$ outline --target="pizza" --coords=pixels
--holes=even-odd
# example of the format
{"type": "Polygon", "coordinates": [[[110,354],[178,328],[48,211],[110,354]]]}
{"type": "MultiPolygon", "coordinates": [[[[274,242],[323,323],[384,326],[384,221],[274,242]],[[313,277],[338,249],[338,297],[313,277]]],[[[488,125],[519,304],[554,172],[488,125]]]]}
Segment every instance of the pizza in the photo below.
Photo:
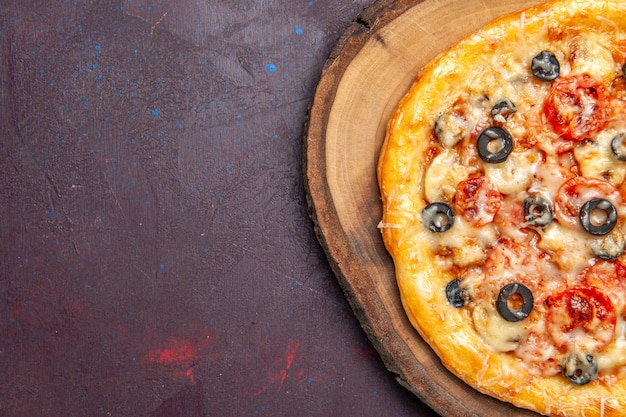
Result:
{"type": "Polygon", "coordinates": [[[377,167],[383,212],[379,228],[386,248],[393,258],[401,300],[409,320],[450,371],[479,391],[520,407],[551,416],[623,416],[626,412],[626,66],[626,1],[555,0],[502,17],[456,43],[424,67],[390,118],[377,167]]]}

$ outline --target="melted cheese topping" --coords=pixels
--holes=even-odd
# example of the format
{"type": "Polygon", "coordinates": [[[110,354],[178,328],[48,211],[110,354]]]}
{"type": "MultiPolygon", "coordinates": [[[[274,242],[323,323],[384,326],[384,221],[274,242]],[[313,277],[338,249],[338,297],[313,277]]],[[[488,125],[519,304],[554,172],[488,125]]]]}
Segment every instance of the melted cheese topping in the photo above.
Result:
{"type": "MultiPolygon", "coordinates": [[[[620,186],[626,177],[626,163],[617,161],[610,151],[610,141],[618,132],[614,129],[608,129],[574,147],[564,144],[573,149],[572,157],[564,164],[563,141],[546,125],[538,103],[544,102],[549,92],[549,84],[528,80],[528,69],[532,57],[545,42],[542,33],[538,38],[523,42],[510,51],[499,54],[487,54],[483,66],[472,71],[472,85],[479,86],[480,99],[455,100],[465,104],[463,124],[472,122],[477,132],[489,125],[489,109],[498,99],[509,98],[518,109],[503,125],[520,143],[503,163],[487,164],[478,161],[469,140],[443,141],[444,148],[427,167],[424,184],[426,202],[441,201],[452,203],[458,183],[472,175],[484,175],[497,187],[504,201],[519,201],[532,194],[539,193],[554,201],[561,186],[578,169],[583,176],[608,180],[615,186],[620,186]]],[[[532,244],[545,253],[552,270],[551,279],[562,283],[561,288],[574,285],[583,271],[598,261],[589,246],[591,238],[582,228],[553,221],[548,227],[530,227],[535,238],[532,244]]],[[[425,240],[434,252],[440,253],[448,250],[452,257],[452,264],[461,267],[482,264],[492,246],[505,237],[517,240],[530,239],[527,233],[514,234],[528,224],[514,224],[509,221],[478,228],[473,227],[462,220],[457,220],[454,230],[425,240]]],[[[585,73],[600,80],[611,81],[620,75],[611,54],[603,45],[609,43],[608,34],[587,32],[578,35],[573,40],[551,41],[548,45],[561,61],[561,77],[585,73]]],[[[519,356],[530,363],[547,359],[543,356],[531,358],[527,356],[528,349],[518,348],[524,333],[523,325],[508,323],[499,316],[494,308],[486,308],[482,304],[472,309],[475,329],[494,350],[504,352],[516,350],[519,356]]],[[[590,118],[595,110],[594,104],[584,100],[571,106],[571,113],[581,112],[584,119],[590,118]]],[[[581,331],[566,334],[568,338],[581,339],[579,345],[595,354],[592,334],[589,338],[581,331]]],[[[510,280],[532,273],[533,265],[519,262],[513,270],[501,272],[511,275],[510,280]]],[[[483,207],[489,204],[484,194],[477,194],[476,206],[483,207]]],[[[555,348],[546,350],[559,357],[555,348]]],[[[458,126],[447,126],[450,131],[458,130],[458,126]]],[[[563,335],[554,335],[553,339],[559,340],[563,335]]]]}
{"type": "Polygon", "coordinates": [[[538,151],[534,150],[513,151],[504,162],[496,164],[489,164],[484,167],[486,176],[495,184],[501,193],[510,195],[515,194],[528,189],[533,183],[537,167],[542,159],[538,151]]]}
{"type": "Polygon", "coordinates": [[[458,183],[468,177],[470,170],[467,166],[461,164],[457,150],[445,149],[433,159],[426,172],[424,183],[425,196],[428,201],[435,201],[452,202],[458,183]]]}
{"type": "Polygon", "coordinates": [[[555,222],[540,231],[541,238],[537,244],[538,248],[551,255],[551,259],[559,268],[563,277],[569,281],[573,281],[580,273],[585,266],[589,266],[594,260],[588,244],[590,238],[588,234],[578,229],[574,229],[563,227],[555,222]]]}
{"type": "Polygon", "coordinates": [[[510,352],[515,350],[519,346],[519,342],[524,333],[524,325],[519,322],[508,322],[498,315],[494,307],[490,304],[483,303],[473,308],[472,317],[476,331],[498,352],[510,352]]]}
{"type": "Polygon", "coordinates": [[[610,128],[603,131],[595,137],[581,144],[574,149],[574,155],[580,167],[582,176],[607,180],[612,184],[616,186],[620,186],[626,178],[626,162],[616,159],[611,149],[611,145],[613,138],[625,130],[621,129],[610,128]]]}

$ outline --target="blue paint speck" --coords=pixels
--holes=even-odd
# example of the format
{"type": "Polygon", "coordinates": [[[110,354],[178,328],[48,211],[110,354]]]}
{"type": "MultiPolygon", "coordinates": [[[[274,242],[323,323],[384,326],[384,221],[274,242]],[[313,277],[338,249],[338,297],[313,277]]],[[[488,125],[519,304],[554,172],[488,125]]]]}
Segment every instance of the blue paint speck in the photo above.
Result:
{"type": "Polygon", "coordinates": [[[204,252],[205,254],[209,252],[209,249],[208,248],[204,248],[203,250],[203,254],[204,252]]]}
{"type": "Polygon", "coordinates": [[[268,63],[266,66],[266,70],[271,73],[274,73],[277,69],[275,65],[271,63],[268,63]]]}
{"type": "Polygon", "coordinates": [[[302,35],[303,33],[303,29],[297,26],[296,25],[295,32],[298,35],[302,35]]]}
{"type": "Polygon", "coordinates": [[[151,115],[158,116],[160,112],[159,113],[159,109],[153,109],[151,113],[153,114],[151,115]]]}
{"type": "Polygon", "coordinates": [[[165,265],[164,264],[160,264],[159,267],[162,271],[165,267],[165,265]]]}
{"type": "Polygon", "coordinates": [[[95,45],[94,48],[96,51],[100,51],[101,47],[100,45],[95,45]]]}

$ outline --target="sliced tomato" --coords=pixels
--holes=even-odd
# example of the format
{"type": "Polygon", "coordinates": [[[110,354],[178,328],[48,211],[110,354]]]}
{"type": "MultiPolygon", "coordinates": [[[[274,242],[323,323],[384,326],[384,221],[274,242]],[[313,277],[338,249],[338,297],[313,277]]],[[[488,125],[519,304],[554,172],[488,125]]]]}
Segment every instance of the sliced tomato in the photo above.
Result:
{"type": "Polygon", "coordinates": [[[609,297],[596,287],[587,286],[580,286],[568,289],[546,300],[549,309],[547,315],[547,329],[557,347],[564,349],[575,347],[586,350],[600,350],[614,339],[617,315],[615,309],[609,297]]]}
{"type": "Polygon", "coordinates": [[[506,237],[518,241],[526,241],[529,237],[529,229],[523,226],[526,222],[523,200],[510,198],[502,198],[501,206],[494,220],[503,237],[506,237]]]}
{"type": "Polygon", "coordinates": [[[554,81],[544,105],[544,113],[555,132],[566,140],[580,141],[593,135],[605,127],[612,113],[611,98],[606,88],[598,81],[587,74],[566,77],[561,77],[554,81]]]}
{"type": "Polygon", "coordinates": [[[614,206],[618,207],[622,202],[621,194],[613,185],[606,181],[599,179],[577,176],[569,179],[561,185],[557,193],[554,203],[555,215],[557,219],[562,225],[569,226],[576,226],[579,221],[578,219],[580,207],[586,202],[594,198],[603,198],[609,200],[614,206]]]}
{"type": "Polygon", "coordinates": [[[461,216],[471,224],[475,226],[482,226],[493,221],[501,206],[501,194],[495,185],[487,177],[481,176],[466,179],[458,184],[454,198],[455,212],[461,216]]]}
{"type": "Polygon", "coordinates": [[[584,278],[582,282],[584,286],[590,286],[603,289],[608,294],[614,305],[618,310],[622,310],[622,306],[626,306],[626,266],[619,260],[613,261],[599,261],[584,270],[581,275],[584,278]]]}
{"type": "Polygon", "coordinates": [[[529,289],[533,295],[536,304],[543,302],[545,297],[538,290],[546,273],[545,268],[547,264],[546,259],[542,257],[542,252],[533,245],[523,242],[516,242],[505,238],[499,240],[488,252],[487,256],[482,265],[482,271],[489,279],[489,286],[485,288],[475,288],[476,292],[489,291],[495,291],[486,295],[490,297],[497,297],[501,289],[506,285],[515,282],[523,285],[529,289]]]}
{"type": "Polygon", "coordinates": [[[523,335],[518,348],[514,352],[524,363],[528,365],[534,374],[545,376],[549,376],[561,374],[562,368],[559,362],[552,356],[555,349],[553,342],[549,336],[544,332],[538,332],[530,331],[523,335]]]}
{"type": "Polygon", "coordinates": [[[608,287],[616,289],[622,287],[626,292],[626,265],[618,260],[613,261],[600,261],[585,269],[582,274],[586,284],[600,288],[604,288],[608,287]]]}

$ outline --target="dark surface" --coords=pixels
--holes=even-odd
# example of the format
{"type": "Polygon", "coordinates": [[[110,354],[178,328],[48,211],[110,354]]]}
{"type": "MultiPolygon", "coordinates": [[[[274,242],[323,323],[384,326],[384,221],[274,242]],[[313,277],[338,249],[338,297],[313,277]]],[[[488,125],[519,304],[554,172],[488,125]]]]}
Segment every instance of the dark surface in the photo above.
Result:
{"type": "Polygon", "coordinates": [[[360,328],[325,259],[308,217],[301,173],[301,127],[325,59],[343,30],[371,0],[265,1],[216,0],[36,1],[0,1],[0,8],[0,324],[0,415],[5,416],[353,416],[432,416],[436,415],[394,380],[360,328]]]}

